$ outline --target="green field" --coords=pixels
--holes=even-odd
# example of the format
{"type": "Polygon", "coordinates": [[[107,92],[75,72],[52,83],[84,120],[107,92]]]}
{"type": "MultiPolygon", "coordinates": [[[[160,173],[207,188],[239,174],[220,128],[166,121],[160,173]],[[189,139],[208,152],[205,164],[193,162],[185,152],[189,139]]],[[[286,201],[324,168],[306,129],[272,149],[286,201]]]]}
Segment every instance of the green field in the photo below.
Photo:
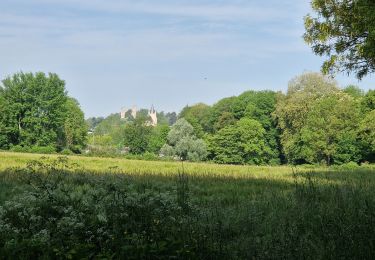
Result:
{"type": "Polygon", "coordinates": [[[279,258],[336,259],[372,259],[375,252],[375,171],[369,167],[356,167],[352,169],[271,167],[217,165],[213,164],[131,160],[74,156],[66,157],[0,152],[0,255],[6,258],[83,259],[166,259],[170,258],[197,259],[271,259],[279,258]]]}

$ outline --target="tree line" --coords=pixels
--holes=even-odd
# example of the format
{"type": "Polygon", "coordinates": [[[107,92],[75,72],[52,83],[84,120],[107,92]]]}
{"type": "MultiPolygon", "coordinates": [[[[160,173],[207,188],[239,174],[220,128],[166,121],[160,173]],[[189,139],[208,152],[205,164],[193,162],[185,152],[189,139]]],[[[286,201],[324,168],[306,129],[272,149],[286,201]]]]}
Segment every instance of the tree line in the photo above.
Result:
{"type": "Polygon", "coordinates": [[[26,73],[20,72],[3,80],[0,90],[0,148],[16,151],[80,153],[84,151],[97,155],[145,155],[154,159],[162,157],[194,161],[213,161],[217,163],[234,164],[276,165],[285,163],[296,164],[342,164],[350,162],[375,162],[375,90],[365,92],[355,86],[340,88],[336,81],[319,73],[305,73],[291,80],[286,93],[267,90],[261,91],[247,91],[238,96],[223,98],[211,106],[202,103],[184,107],[180,113],[158,113],[159,124],[155,127],[148,125],[147,110],[142,109],[136,118],[121,119],[119,114],[113,114],[105,118],[91,118],[86,120],[77,100],[68,96],[64,82],[56,74],[26,73]]]}
{"type": "Polygon", "coordinates": [[[291,80],[286,93],[271,91],[247,91],[238,96],[223,98],[211,106],[201,103],[183,108],[178,117],[178,121],[170,127],[165,121],[156,127],[151,127],[144,124],[148,117],[142,116],[130,122],[121,121],[118,114],[113,114],[97,124],[89,142],[93,147],[108,153],[115,153],[126,147],[125,153],[151,155],[195,161],[206,160],[218,163],[235,164],[277,165],[286,163],[297,164],[342,164],[350,162],[375,162],[375,90],[370,90],[366,93],[354,85],[341,89],[336,81],[319,73],[305,73],[291,80]]]}

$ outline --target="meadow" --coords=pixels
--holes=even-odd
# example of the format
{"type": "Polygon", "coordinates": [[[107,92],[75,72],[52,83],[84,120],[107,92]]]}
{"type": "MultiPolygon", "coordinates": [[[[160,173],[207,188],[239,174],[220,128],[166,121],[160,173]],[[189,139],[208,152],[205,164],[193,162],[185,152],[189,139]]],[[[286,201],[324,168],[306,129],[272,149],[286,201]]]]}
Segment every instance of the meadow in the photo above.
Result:
{"type": "Polygon", "coordinates": [[[375,170],[369,166],[363,167],[319,168],[282,166],[278,167],[217,165],[206,163],[197,163],[131,160],[74,156],[43,155],[0,152],[0,254],[3,258],[18,259],[40,258],[45,259],[166,259],[170,258],[187,259],[351,259],[372,259],[375,252],[375,170]]]}

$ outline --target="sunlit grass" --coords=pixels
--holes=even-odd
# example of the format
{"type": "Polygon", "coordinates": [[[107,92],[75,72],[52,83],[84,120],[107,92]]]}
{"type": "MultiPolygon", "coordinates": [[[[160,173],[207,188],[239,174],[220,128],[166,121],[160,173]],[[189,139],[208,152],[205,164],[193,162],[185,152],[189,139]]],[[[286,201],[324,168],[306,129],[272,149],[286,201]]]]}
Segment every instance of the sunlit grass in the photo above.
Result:
{"type": "Polygon", "coordinates": [[[296,258],[337,259],[370,259],[375,252],[375,192],[375,172],[370,166],[351,169],[278,166],[242,166],[179,162],[147,161],[77,156],[61,157],[57,155],[47,155],[0,152],[0,223],[7,223],[0,227],[0,254],[19,259],[21,252],[24,259],[39,256],[54,258],[59,254],[76,259],[84,258],[90,255],[121,259],[125,258],[238,259],[285,259],[296,258]]]}

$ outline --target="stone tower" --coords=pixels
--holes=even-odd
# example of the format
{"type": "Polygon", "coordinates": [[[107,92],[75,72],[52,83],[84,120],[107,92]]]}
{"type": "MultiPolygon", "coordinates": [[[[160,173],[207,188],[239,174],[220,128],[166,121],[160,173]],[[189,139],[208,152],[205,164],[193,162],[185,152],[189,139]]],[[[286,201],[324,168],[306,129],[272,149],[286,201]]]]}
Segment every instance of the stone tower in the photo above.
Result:
{"type": "Polygon", "coordinates": [[[129,110],[127,108],[123,107],[121,110],[120,115],[121,119],[125,119],[126,117],[126,112],[129,110]]]}
{"type": "Polygon", "coordinates": [[[133,106],[131,110],[131,114],[134,119],[136,118],[137,112],[137,107],[135,106],[133,106]]]}
{"type": "Polygon", "coordinates": [[[151,118],[150,125],[155,126],[157,125],[157,114],[156,109],[155,111],[153,104],[150,109],[148,114],[150,117],[151,118]]]}

